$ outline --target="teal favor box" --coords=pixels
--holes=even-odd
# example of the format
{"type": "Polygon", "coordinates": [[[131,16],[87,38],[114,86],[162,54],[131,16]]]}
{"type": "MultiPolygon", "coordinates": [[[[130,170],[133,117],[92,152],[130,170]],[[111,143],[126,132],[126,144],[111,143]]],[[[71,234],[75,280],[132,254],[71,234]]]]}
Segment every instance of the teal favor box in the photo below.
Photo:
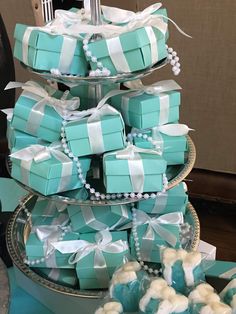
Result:
{"type": "MultiPolygon", "coordinates": [[[[94,265],[95,252],[93,251],[76,263],[76,269],[77,274],[80,284],[80,289],[91,289],[104,288],[108,288],[109,283],[100,283],[96,276],[96,271],[94,265]]],[[[106,262],[107,267],[106,270],[110,278],[110,279],[117,268],[124,263],[124,259],[125,255],[130,254],[128,249],[120,253],[110,253],[102,252],[106,262]]],[[[127,231],[121,231],[119,232],[111,232],[112,242],[115,242],[121,240],[128,243],[127,240],[127,231]]],[[[80,240],[84,240],[95,244],[95,237],[96,233],[88,233],[86,234],[81,234],[80,240]]]]}
{"type": "MultiPolygon", "coordinates": [[[[68,263],[69,258],[71,254],[61,254],[58,250],[54,250],[52,254],[47,258],[43,261],[40,260],[45,257],[49,247],[52,248],[50,242],[58,242],[60,235],[51,239],[51,240],[42,241],[38,238],[37,233],[31,232],[26,242],[25,246],[27,259],[31,262],[34,261],[34,265],[30,264],[31,267],[42,268],[74,268],[74,265],[68,263]],[[40,262],[35,262],[37,260],[40,262]]],[[[78,240],[79,238],[79,233],[69,232],[71,233],[66,233],[64,237],[63,236],[63,241],[78,240]]],[[[44,220],[44,225],[46,224],[46,220],[44,220]]]]}
{"type": "MultiPolygon", "coordinates": [[[[109,39],[103,39],[89,43],[88,46],[93,56],[96,56],[98,62],[102,62],[103,66],[110,70],[112,76],[118,73],[122,73],[126,72],[128,73],[145,69],[151,66],[161,60],[167,57],[167,53],[165,37],[160,31],[153,27],[147,27],[143,27],[130,32],[124,33],[119,36],[109,39]],[[148,29],[152,30],[156,39],[155,45],[158,52],[156,60],[152,60],[151,51],[151,47],[150,40],[148,36],[148,29]],[[123,52],[125,66],[121,65],[117,59],[123,52]],[[121,51],[119,51],[114,49],[116,42],[118,42],[118,47],[121,46],[121,51]],[[112,51],[112,55],[111,55],[109,51],[112,51]]],[[[97,67],[97,63],[93,63],[89,57],[88,60],[90,63],[92,70],[96,70],[97,67]]]]}
{"type": "Polygon", "coordinates": [[[225,261],[221,261],[218,260],[214,261],[209,261],[210,267],[207,268],[205,272],[207,277],[209,278],[213,278],[224,279],[228,281],[233,280],[231,279],[236,279],[236,262],[225,261]]]}
{"type": "MultiPolygon", "coordinates": [[[[141,225],[137,226],[138,241],[139,241],[140,248],[140,252],[142,260],[148,262],[153,262],[160,263],[161,261],[161,250],[165,247],[170,247],[170,243],[169,245],[161,236],[154,232],[154,239],[152,243],[152,246],[149,257],[145,252],[145,245],[143,241],[147,232],[148,226],[146,223],[145,225],[141,225]]],[[[173,248],[179,248],[181,247],[180,238],[180,227],[176,225],[166,224],[161,224],[161,226],[173,234],[176,238],[177,239],[176,244],[173,248]]],[[[130,243],[131,255],[135,258],[137,258],[134,240],[133,235],[131,232],[130,239],[130,243]]]]}
{"type": "Polygon", "coordinates": [[[78,280],[77,278],[75,269],[68,269],[50,268],[38,268],[33,270],[41,276],[49,280],[62,285],[76,288],[78,284],[78,280]]]}
{"type": "Polygon", "coordinates": [[[116,115],[105,115],[100,118],[101,128],[102,134],[99,134],[96,126],[99,121],[93,122],[88,122],[88,118],[86,118],[76,121],[69,122],[65,127],[65,132],[69,147],[74,155],[79,156],[84,156],[94,154],[99,154],[104,152],[124,148],[124,127],[123,122],[120,115],[118,114],[116,115]],[[95,137],[95,142],[101,140],[101,135],[102,137],[103,145],[99,149],[93,148],[89,134],[88,128],[93,124],[94,124],[95,131],[90,133],[95,137]]]}
{"type": "Polygon", "coordinates": [[[91,206],[68,205],[68,212],[71,222],[72,230],[82,233],[88,233],[103,230],[108,228],[109,230],[118,229],[124,225],[132,221],[132,215],[130,209],[128,205],[101,206],[91,206]]]}
{"type": "MultiPolygon", "coordinates": [[[[31,113],[34,109],[34,107],[39,101],[44,99],[36,95],[27,92],[23,92],[18,99],[15,105],[11,125],[15,129],[37,137],[46,141],[51,142],[60,140],[62,123],[63,119],[49,103],[45,105],[43,112],[43,117],[39,112],[39,117],[40,121],[39,125],[36,129],[34,124],[38,121],[31,121],[31,113]]],[[[61,99],[63,92],[51,88],[46,85],[41,85],[46,89],[50,95],[56,99],[61,99]]],[[[66,100],[70,100],[72,97],[69,93],[66,100]]]]}
{"type": "MultiPolygon", "coordinates": [[[[78,173],[76,163],[71,161],[72,160],[63,163],[57,159],[52,155],[51,158],[47,160],[40,162],[36,162],[32,160],[30,168],[29,167],[29,162],[24,161],[11,157],[12,165],[11,176],[15,179],[37,191],[44,195],[49,195],[61,192],[66,191],[77,189],[82,187],[83,185],[78,177],[78,173]],[[65,173],[64,169],[65,164],[66,166],[70,165],[71,171],[70,173],[65,173]]],[[[81,158],[80,161],[82,166],[84,178],[86,174],[90,167],[91,160],[88,158],[81,158]]]]}
{"type": "Polygon", "coordinates": [[[163,214],[175,212],[182,212],[184,215],[186,211],[186,206],[188,202],[188,196],[186,192],[187,188],[185,183],[181,182],[176,186],[171,189],[170,189],[165,192],[160,192],[159,196],[155,199],[150,198],[147,200],[143,200],[138,202],[137,205],[137,209],[141,210],[149,214],[163,214]]]}
{"type": "Polygon", "coordinates": [[[175,91],[169,91],[171,92],[166,92],[159,95],[153,95],[144,93],[140,95],[136,92],[131,92],[124,95],[119,95],[112,97],[111,102],[114,107],[121,112],[126,125],[141,129],[151,128],[156,126],[174,122],[179,120],[180,93],[181,92],[175,91]]]}
{"type": "MultiPolygon", "coordinates": [[[[187,137],[185,136],[170,136],[160,133],[159,134],[160,145],[162,148],[162,157],[166,160],[168,165],[172,165],[183,164],[185,163],[185,156],[187,149],[187,137]]],[[[147,149],[155,149],[154,145],[150,142],[144,139],[139,137],[135,137],[134,140],[134,144],[139,147],[147,149]]],[[[153,131],[149,130],[146,132],[141,132],[143,133],[149,135],[147,136],[152,136],[152,132],[153,131]]]]}
{"type": "Polygon", "coordinates": [[[103,160],[104,182],[105,187],[107,193],[114,193],[137,192],[141,192],[162,191],[163,187],[163,175],[166,170],[166,161],[159,155],[139,153],[143,164],[144,174],[144,178],[143,191],[138,191],[134,190],[131,179],[129,168],[129,160],[125,159],[117,159],[115,153],[109,153],[104,155],[103,160]]]}
{"type": "Polygon", "coordinates": [[[47,220],[49,217],[54,218],[63,213],[67,214],[67,209],[66,211],[67,206],[68,205],[60,202],[57,202],[50,200],[42,198],[43,199],[39,198],[35,204],[35,205],[31,213],[31,217],[32,221],[39,218],[40,217],[45,217],[47,220]]]}
{"type": "MultiPolygon", "coordinates": [[[[70,92],[72,96],[79,97],[80,99],[80,110],[85,110],[97,106],[97,104],[96,85],[91,84],[87,84],[85,85],[81,84],[70,88],[70,92]]],[[[105,85],[101,85],[101,97],[103,97],[109,92],[112,90],[119,90],[120,88],[120,84],[116,84],[112,83],[114,84],[105,85]]],[[[106,102],[110,104],[110,99],[109,98],[106,102]]]]}
{"type": "Polygon", "coordinates": [[[34,69],[40,71],[45,71],[50,72],[51,69],[59,69],[61,73],[74,75],[85,76],[88,74],[88,64],[85,58],[84,54],[82,41],[79,40],[75,43],[73,39],[61,35],[49,34],[35,27],[31,27],[21,24],[16,24],[14,35],[15,41],[14,52],[14,56],[20,61],[34,69]],[[62,60],[62,54],[67,48],[67,59],[62,66],[61,58],[62,60]],[[29,32],[31,31],[26,46],[25,42],[27,37],[27,32],[29,32]],[[23,50],[25,48],[27,56],[24,55],[23,50]],[[70,52],[71,56],[70,61],[69,58],[68,51],[70,52]],[[73,53],[71,53],[73,48],[73,53]]]}

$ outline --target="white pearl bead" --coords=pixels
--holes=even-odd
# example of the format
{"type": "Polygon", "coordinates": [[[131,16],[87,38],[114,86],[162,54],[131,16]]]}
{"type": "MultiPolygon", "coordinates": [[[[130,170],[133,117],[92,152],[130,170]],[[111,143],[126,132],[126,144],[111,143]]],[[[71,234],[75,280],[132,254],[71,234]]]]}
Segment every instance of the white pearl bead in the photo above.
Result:
{"type": "Polygon", "coordinates": [[[135,193],[131,192],[133,193],[130,193],[130,197],[133,198],[135,198],[135,193]]]}
{"type": "Polygon", "coordinates": [[[91,57],[92,55],[91,51],[87,50],[86,53],[86,55],[87,57],[91,57]]]}
{"type": "Polygon", "coordinates": [[[144,265],[144,269],[147,270],[148,270],[148,266],[146,265],[144,265]]]}
{"type": "Polygon", "coordinates": [[[144,194],[144,198],[147,199],[149,198],[149,194],[145,193],[147,194],[144,194]]]}
{"type": "Polygon", "coordinates": [[[83,46],[83,50],[86,51],[89,49],[88,45],[86,44],[84,45],[83,46]]]}
{"type": "Polygon", "coordinates": [[[112,199],[111,198],[111,197],[108,193],[106,196],[107,201],[108,200],[112,199]]]}
{"type": "Polygon", "coordinates": [[[35,261],[33,260],[31,261],[29,261],[31,265],[35,265],[35,261]]]}
{"type": "Polygon", "coordinates": [[[154,199],[156,198],[156,194],[155,193],[151,193],[151,198],[154,199]]]}
{"type": "Polygon", "coordinates": [[[120,193],[118,193],[117,196],[117,198],[122,198],[122,194],[120,193]]]}
{"type": "Polygon", "coordinates": [[[143,266],[144,264],[144,262],[142,261],[140,261],[140,265],[143,266]]]}
{"type": "Polygon", "coordinates": [[[96,197],[100,197],[100,192],[96,192],[95,195],[96,197]]]}
{"type": "Polygon", "coordinates": [[[179,57],[177,56],[173,58],[175,59],[174,60],[177,62],[179,61],[179,57]]]}
{"type": "Polygon", "coordinates": [[[68,153],[70,152],[68,148],[67,148],[64,150],[66,154],[70,154],[68,153]]]}
{"type": "Polygon", "coordinates": [[[40,262],[41,261],[42,264],[45,260],[45,258],[41,258],[40,262]]]}
{"type": "Polygon", "coordinates": [[[176,57],[177,56],[177,52],[175,51],[173,51],[172,54],[173,57],[176,57]]]}
{"type": "Polygon", "coordinates": [[[172,69],[174,72],[178,70],[178,67],[174,66],[172,69]]]}
{"type": "Polygon", "coordinates": [[[168,50],[168,52],[173,53],[173,48],[169,47],[168,50]]]}
{"type": "Polygon", "coordinates": [[[147,140],[150,142],[152,142],[153,138],[152,140],[152,137],[148,137],[147,140]]]}
{"type": "Polygon", "coordinates": [[[148,138],[148,135],[147,134],[143,134],[143,138],[146,139],[148,138]]]}
{"type": "Polygon", "coordinates": [[[156,274],[157,276],[159,272],[156,268],[154,271],[155,276],[156,274]]]}
{"type": "Polygon", "coordinates": [[[124,197],[127,198],[129,197],[129,193],[124,193],[124,197]]]}
{"type": "Polygon", "coordinates": [[[179,68],[181,66],[179,62],[178,62],[174,65],[179,68]]]}
{"type": "Polygon", "coordinates": [[[86,189],[90,189],[90,184],[86,184],[85,187],[86,189]]]}
{"type": "Polygon", "coordinates": [[[95,71],[90,71],[89,74],[89,76],[93,77],[97,76],[96,75],[95,71]]]}
{"type": "Polygon", "coordinates": [[[67,123],[64,119],[62,122],[62,123],[64,127],[67,123]]]}
{"type": "Polygon", "coordinates": [[[173,56],[172,58],[172,55],[169,54],[167,57],[168,60],[172,60],[173,56]]]}
{"type": "Polygon", "coordinates": [[[65,143],[61,146],[63,146],[63,148],[67,148],[67,144],[65,143]]]}
{"type": "Polygon", "coordinates": [[[179,69],[175,71],[174,70],[174,74],[175,76],[179,75],[180,71],[180,69],[179,69]]]}
{"type": "Polygon", "coordinates": [[[140,138],[144,136],[143,135],[142,133],[138,133],[138,137],[140,138]]]}
{"type": "Polygon", "coordinates": [[[101,194],[101,198],[103,201],[106,197],[105,194],[101,194]]]}
{"type": "Polygon", "coordinates": [[[174,66],[176,62],[176,61],[172,59],[170,62],[171,65],[174,66]]]}
{"type": "Polygon", "coordinates": [[[101,62],[97,62],[97,67],[99,68],[103,68],[103,66],[101,62]]]}
{"type": "Polygon", "coordinates": [[[149,268],[148,271],[149,273],[153,273],[153,269],[151,268],[149,268]]]}
{"type": "Polygon", "coordinates": [[[138,193],[137,196],[138,199],[141,199],[142,197],[142,193],[138,193]]]}
{"type": "Polygon", "coordinates": [[[82,179],[81,182],[82,184],[86,184],[86,180],[84,179],[82,179]]]}
{"type": "Polygon", "coordinates": [[[79,174],[78,176],[81,181],[83,178],[83,174],[79,174]]]}
{"type": "Polygon", "coordinates": [[[88,44],[88,39],[85,38],[83,41],[83,44],[86,45],[88,44]]]}
{"type": "Polygon", "coordinates": [[[94,55],[91,59],[91,61],[95,63],[96,61],[97,63],[97,59],[94,55]]]}
{"type": "Polygon", "coordinates": [[[74,156],[72,152],[70,152],[68,156],[71,158],[75,157],[74,156]]]}
{"type": "Polygon", "coordinates": [[[95,193],[95,189],[94,188],[90,188],[90,193],[93,194],[95,193]]]}

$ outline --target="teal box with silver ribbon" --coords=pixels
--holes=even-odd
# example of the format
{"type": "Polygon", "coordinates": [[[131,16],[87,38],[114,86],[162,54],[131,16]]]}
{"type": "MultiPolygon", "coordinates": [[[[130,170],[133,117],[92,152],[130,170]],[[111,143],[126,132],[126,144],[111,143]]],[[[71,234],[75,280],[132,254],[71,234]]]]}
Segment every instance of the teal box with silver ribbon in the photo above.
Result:
{"type": "Polygon", "coordinates": [[[26,65],[36,70],[49,72],[53,69],[57,69],[63,74],[68,74],[84,76],[88,75],[88,64],[85,58],[84,54],[82,41],[79,40],[71,36],[65,36],[54,33],[54,34],[50,31],[49,27],[33,27],[21,24],[16,24],[14,36],[15,40],[14,55],[17,59],[26,65]]]}
{"type": "Polygon", "coordinates": [[[180,235],[181,230],[180,226],[184,221],[182,213],[178,212],[171,213],[162,215],[157,217],[150,216],[144,212],[137,210],[136,213],[136,225],[137,237],[132,233],[130,237],[130,242],[131,254],[135,257],[137,257],[135,243],[135,241],[138,241],[140,248],[140,256],[143,261],[151,262],[155,262],[159,263],[161,260],[161,253],[164,247],[181,248],[180,235]]]}
{"type": "Polygon", "coordinates": [[[38,198],[31,213],[31,218],[34,223],[34,220],[40,218],[38,217],[51,218],[55,218],[61,214],[59,213],[67,213],[66,207],[67,209],[67,204],[61,202],[57,202],[50,200],[42,198],[38,198]]]}
{"type": "Polygon", "coordinates": [[[79,98],[72,97],[68,91],[64,93],[47,85],[42,85],[33,81],[29,81],[24,84],[18,83],[12,83],[8,84],[7,89],[18,87],[22,87],[23,91],[16,103],[13,114],[11,125],[16,129],[37,137],[46,141],[53,142],[59,140],[61,136],[62,119],[69,119],[70,116],[75,114],[75,109],[79,108],[80,102],[79,98]]]}
{"type": "Polygon", "coordinates": [[[173,80],[161,81],[149,86],[144,86],[140,80],[124,84],[130,88],[130,92],[123,95],[117,95],[112,98],[112,105],[121,112],[126,125],[141,129],[151,128],[156,126],[174,122],[179,120],[180,92],[177,90],[182,88],[173,80]]]}
{"type": "MultiPolygon", "coordinates": [[[[44,195],[48,195],[71,190],[77,189],[83,186],[82,182],[78,177],[78,172],[76,164],[66,155],[61,150],[61,145],[55,145],[55,147],[47,147],[40,145],[33,145],[11,154],[12,166],[11,174],[13,178],[28,186],[44,195]]],[[[87,158],[81,158],[80,161],[83,172],[83,176],[86,177],[88,169],[89,171],[91,159],[87,158]]]]}
{"type": "Polygon", "coordinates": [[[72,230],[82,233],[88,233],[107,229],[112,230],[117,230],[123,226],[123,225],[128,223],[132,221],[132,216],[130,208],[128,205],[99,206],[73,205],[68,205],[68,212],[71,222],[72,230]]]}
{"type": "Polygon", "coordinates": [[[119,149],[124,147],[124,124],[120,114],[116,109],[107,104],[88,110],[88,118],[82,118],[79,120],[69,122],[65,127],[65,132],[69,147],[74,155],[79,156],[84,156],[94,154],[100,154],[104,152],[119,149]]]}
{"type": "Polygon", "coordinates": [[[236,279],[236,262],[224,261],[217,260],[209,263],[212,264],[206,270],[206,276],[211,278],[215,278],[224,279],[228,281],[235,279],[236,279]]]}
{"type": "Polygon", "coordinates": [[[74,265],[68,263],[68,260],[71,254],[62,254],[54,248],[52,244],[58,241],[62,241],[64,243],[70,240],[79,240],[79,234],[74,232],[70,232],[69,219],[67,214],[62,213],[58,217],[54,218],[50,217],[40,217],[35,221],[25,245],[27,263],[30,267],[45,268],[74,268],[74,265]]]}
{"type": "Polygon", "coordinates": [[[133,145],[129,145],[123,150],[118,151],[105,154],[103,158],[104,184],[106,188],[107,193],[116,193],[135,192],[140,193],[144,192],[161,191],[163,190],[163,185],[166,169],[166,162],[156,151],[143,149],[137,147],[133,145]]]}
{"type": "Polygon", "coordinates": [[[136,146],[143,148],[150,149],[154,149],[162,153],[162,157],[166,160],[168,165],[184,164],[186,160],[186,154],[188,147],[187,140],[186,136],[189,130],[187,126],[182,124],[167,124],[163,125],[147,130],[143,130],[133,129],[132,132],[144,134],[148,137],[152,137],[152,142],[147,140],[142,137],[134,137],[134,142],[136,146]],[[173,131],[175,128],[176,132],[173,131]]]}
{"type": "MultiPolygon", "coordinates": [[[[103,66],[109,70],[111,75],[115,75],[118,73],[128,73],[145,69],[155,64],[159,61],[167,57],[166,41],[164,36],[155,28],[150,26],[146,26],[108,39],[104,39],[88,43],[88,48],[91,52],[93,56],[96,56],[98,62],[101,62],[103,66]]],[[[90,63],[92,70],[97,70],[97,63],[92,62],[88,56],[87,58],[90,63]]]]}
{"type": "Polygon", "coordinates": [[[34,272],[45,278],[58,284],[64,285],[70,287],[76,288],[78,285],[78,280],[75,269],[70,269],[50,268],[36,268],[38,269],[34,269],[34,272]]]}
{"type": "Polygon", "coordinates": [[[174,212],[182,212],[184,216],[186,210],[186,206],[188,202],[187,187],[185,183],[181,181],[181,183],[171,189],[168,190],[164,192],[160,192],[158,193],[156,198],[154,199],[150,198],[147,200],[142,200],[137,203],[137,209],[141,210],[149,214],[160,214],[158,215],[174,212]]]}
{"type": "Polygon", "coordinates": [[[110,232],[107,230],[106,230],[95,233],[80,234],[80,240],[76,241],[69,241],[66,246],[61,242],[55,243],[54,247],[62,253],[66,254],[68,253],[73,253],[68,262],[76,266],[76,270],[80,283],[80,289],[87,289],[108,288],[111,277],[117,268],[124,263],[124,258],[129,252],[127,237],[127,231],[114,232],[110,232]]]}

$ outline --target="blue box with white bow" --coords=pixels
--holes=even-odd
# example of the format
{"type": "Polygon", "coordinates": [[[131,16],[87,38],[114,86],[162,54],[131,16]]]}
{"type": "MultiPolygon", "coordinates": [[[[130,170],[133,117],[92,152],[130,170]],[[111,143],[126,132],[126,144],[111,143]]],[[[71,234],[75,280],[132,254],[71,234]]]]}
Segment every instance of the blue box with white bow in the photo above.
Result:
{"type": "MultiPolygon", "coordinates": [[[[76,164],[65,154],[56,148],[51,148],[39,145],[33,145],[16,152],[11,155],[12,165],[11,175],[15,179],[37,191],[44,195],[56,194],[60,192],[74,190],[82,187],[83,185],[81,181],[78,177],[78,172],[76,164]]],[[[91,159],[87,158],[81,158],[80,160],[83,171],[83,176],[86,178],[87,171],[89,171],[91,159]]]]}
{"type": "Polygon", "coordinates": [[[53,268],[38,268],[33,270],[42,277],[43,277],[58,284],[59,284],[70,287],[76,288],[78,285],[78,280],[75,269],[71,269],[53,268]]]}
{"type": "Polygon", "coordinates": [[[154,142],[152,143],[140,137],[135,137],[134,140],[135,145],[142,148],[151,149],[156,149],[161,152],[162,152],[162,157],[166,160],[168,165],[171,165],[184,164],[186,159],[186,154],[188,146],[187,143],[187,137],[185,136],[170,136],[161,132],[151,131],[153,130],[149,130],[145,131],[142,131],[142,133],[148,135],[146,136],[152,137],[154,142]]]}
{"type": "MultiPolygon", "coordinates": [[[[176,212],[163,215],[157,217],[157,216],[152,217],[141,211],[137,210],[136,212],[137,230],[137,240],[139,244],[140,248],[141,260],[149,262],[155,262],[160,263],[161,259],[161,253],[164,247],[181,248],[180,236],[181,230],[180,226],[183,222],[183,217],[182,213],[176,212]]],[[[137,257],[135,245],[135,240],[132,232],[130,238],[130,243],[131,253],[133,257],[137,257]]]]}
{"type": "Polygon", "coordinates": [[[167,165],[165,160],[154,151],[142,150],[140,153],[138,148],[134,146],[130,146],[123,150],[105,154],[103,157],[104,184],[106,188],[107,193],[143,192],[162,191],[163,187],[163,175],[165,174],[167,165]]]}
{"type": "Polygon", "coordinates": [[[67,92],[64,93],[49,86],[40,84],[32,81],[27,81],[22,87],[24,90],[18,99],[14,108],[11,126],[16,129],[49,142],[53,142],[59,140],[61,136],[61,129],[64,114],[72,113],[73,109],[78,108],[80,103],[78,98],[74,98],[67,92]]]}
{"type": "Polygon", "coordinates": [[[184,214],[185,214],[188,201],[188,196],[186,192],[187,188],[186,187],[186,183],[182,182],[181,183],[171,189],[170,189],[165,192],[160,192],[158,195],[155,199],[150,198],[146,200],[142,200],[137,203],[137,208],[149,214],[164,214],[178,211],[183,213],[184,214]]]}
{"type": "Polygon", "coordinates": [[[86,76],[88,73],[88,64],[85,58],[84,54],[82,41],[72,37],[49,33],[44,27],[33,27],[22,24],[16,24],[14,35],[15,40],[14,55],[18,60],[36,70],[49,72],[53,69],[57,69],[63,74],[69,74],[82,76],[86,76]]]}
{"type": "Polygon", "coordinates": [[[49,218],[54,218],[58,217],[61,213],[63,213],[67,214],[67,204],[59,202],[54,202],[56,201],[49,200],[42,198],[38,198],[36,203],[35,204],[31,213],[31,218],[33,222],[40,217],[49,218]]]}
{"type": "Polygon", "coordinates": [[[145,91],[139,90],[134,90],[129,93],[123,95],[119,95],[112,97],[112,104],[116,109],[120,111],[123,117],[125,124],[139,129],[143,129],[156,127],[157,125],[161,125],[174,122],[179,120],[180,92],[174,90],[161,93],[157,95],[150,93],[146,93],[145,91]]]}
{"type": "Polygon", "coordinates": [[[76,269],[77,275],[79,279],[80,285],[80,289],[87,289],[108,288],[110,280],[113,274],[118,267],[124,263],[124,257],[129,254],[129,251],[127,239],[127,231],[113,232],[105,231],[107,232],[99,237],[99,233],[95,233],[81,234],[80,239],[85,241],[83,246],[90,246],[88,253],[84,256],[82,256],[76,264],[76,269]],[[95,253],[95,249],[97,243],[99,253],[95,253]],[[101,265],[101,261],[104,266],[98,269],[97,265],[101,265]],[[90,245],[94,245],[94,247],[90,245]]]}
{"type": "Polygon", "coordinates": [[[30,267],[45,268],[74,268],[74,264],[69,264],[68,261],[70,254],[63,254],[56,250],[55,249],[52,244],[59,241],[63,241],[63,243],[70,240],[79,240],[79,234],[71,231],[65,233],[65,229],[68,228],[68,224],[69,220],[68,215],[60,214],[57,218],[47,217],[40,217],[34,221],[34,226],[33,226],[26,242],[26,247],[25,245],[27,262],[30,267]]]}
{"type": "Polygon", "coordinates": [[[112,106],[106,105],[102,107],[101,111],[105,110],[98,118],[95,111],[88,118],[83,118],[79,120],[69,122],[65,127],[65,132],[69,147],[74,155],[79,156],[84,156],[94,154],[100,154],[104,152],[119,149],[124,147],[124,124],[122,119],[119,113],[112,106]],[[106,112],[105,106],[108,110],[106,112]]]}
{"type": "MultiPolygon", "coordinates": [[[[155,64],[159,61],[167,57],[166,40],[164,34],[160,32],[157,28],[151,26],[142,27],[131,31],[123,31],[123,33],[107,39],[103,39],[91,42],[88,43],[88,49],[92,56],[96,57],[96,62],[93,62],[91,57],[86,55],[87,59],[90,63],[92,70],[97,70],[97,62],[99,62],[106,68],[109,70],[111,75],[115,75],[118,73],[129,73],[145,69],[155,64]]],[[[125,26],[121,26],[121,28],[125,28],[125,26]]]]}
{"type": "Polygon", "coordinates": [[[68,212],[71,222],[72,230],[82,233],[88,233],[108,229],[113,230],[117,230],[126,224],[132,221],[132,216],[129,205],[100,206],[90,206],[68,205],[68,212]]]}

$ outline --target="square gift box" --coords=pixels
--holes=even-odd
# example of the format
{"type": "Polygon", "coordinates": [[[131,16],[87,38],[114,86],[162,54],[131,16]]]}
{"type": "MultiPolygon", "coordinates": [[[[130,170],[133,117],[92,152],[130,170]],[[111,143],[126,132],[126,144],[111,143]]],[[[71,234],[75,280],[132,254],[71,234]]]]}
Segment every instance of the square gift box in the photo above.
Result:
{"type": "MultiPolygon", "coordinates": [[[[69,147],[74,155],[79,156],[84,156],[94,154],[100,154],[104,152],[119,149],[124,147],[124,126],[123,121],[119,113],[113,113],[115,114],[108,113],[103,115],[98,118],[92,118],[92,114],[89,118],[82,118],[84,119],[69,122],[65,127],[65,132],[69,147]]],[[[106,106],[111,108],[109,105],[106,106]]],[[[111,109],[115,110],[114,108],[111,109]]]]}
{"type": "Polygon", "coordinates": [[[176,186],[164,192],[160,192],[156,198],[154,199],[150,198],[147,200],[143,200],[138,202],[137,205],[137,209],[139,209],[149,214],[164,214],[178,211],[183,213],[184,215],[186,210],[186,206],[188,202],[188,196],[186,192],[187,190],[186,184],[183,181],[176,186]]]}
{"type": "Polygon", "coordinates": [[[78,98],[74,98],[67,92],[64,93],[49,86],[40,84],[33,81],[27,81],[23,87],[24,91],[22,92],[17,101],[14,108],[11,126],[17,130],[27,133],[49,142],[53,142],[59,140],[61,136],[61,130],[63,118],[63,113],[68,112],[67,108],[78,108],[80,103],[78,98]]]}
{"type": "Polygon", "coordinates": [[[117,230],[124,225],[132,221],[132,215],[130,209],[128,205],[101,206],[90,206],[68,205],[68,212],[71,222],[72,230],[82,233],[87,233],[104,230],[105,229],[113,230],[117,230]]]}
{"type": "Polygon", "coordinates": [[[88,75],[88,64],[84,56],[83,45],[82,41],[69,36],[58,35],[46,32],[43,28],[33,27],[21,24],[16,24],[14,35],[15,40],[14,55],[18,60],[36,70],[49,72],[53,69],[58,69],[63,74],[68,74],[84,76],[88,75]]]}
{"type": "Polygon", "coordinates": [[[71,287],[75,287],[78,285],[78,281],[75,269],[68,269],[50,268],[38,268],[33,270],[41,276],[49,280],[59,284],[71,287]]]}
{"type": "MultiPolygon", "coordinates": [[[[111,75],[115,75],[118,73],[128,73],[145,69],[155,64],[159,61],[167,57],[167,53],[165,36],[155,27],[148,26],[144,27],[141,27],[137,29],[120,34],[108,39],[103,39],[88,43],[88,49],[97,59],[97,61],[102,63],[102,65],[110,71],[111,75]]],[[[91,58],[86,56],[91,66],[92,70],[97,70],[97,63],[92,62],[91,58]]]]}
{"type": "MultiPolygon", "coordinates": [[[[76,265],[76,269],[77,275],[79,279],[81,289],[86,289],[107,288],[109,284],[109,278],[111,279],[112,275],[119,266],[123,264],[125,255],[129,254],[128,244],[127,239],[127,232],[123,231],[118,232],[110,232],[106,231],[110,238],[108,246],[111,242],[113,247],[120,242],[120,248],[117,250],[121,252],[113,253],[109,251],[109,247],[105,247],[101,250],[105,263],[105,267],[102,272],[104,273],[104,277],[107,277],[108,281],[100,281],[101,277],[99,275],[99,269],[96,268],[96,257],[95,250],[93,250],[87,255],[79,260],[76,265]]],[[[95,244],[98,233],[88,233],[86,234],[81,234],[80,239],[88,242],[88,244],[95,244]]],[[[98,239],[96,243],[99,243],[98,239]]]]}
{"type": "Polygon", "coordinates": [[[171,123],[179,120],[180,93],[181,92],[175,91],[170,91],[166,92],[156,95],[143,92],[135,91],[129,91],[131,92],[123,95],[119,95],[112,97],[111,103],[116,109],[120,111],[123,117],[125,124],[139,129],[143,129],[155,127],[158,125],[162,125],[167,123],[171,123]]]}
{"type": "MultiPolygon", "coordinates": [[[[136,214],[137,224],[137,233],[138,241],[140,248],[140,254],[143,261],[151,262],[155,262],[159,263],[161,260],[161,253],[164,248],[168,247],[177,248],[181,248],[180,235],[181,229],[179,224],[183,223],[183,217],[182,213],[171,213],[163,215],[157,217],[149,216],[143,212],[137,210],[136,214]]],[[[131,233],[130,239],[130,243],[131,255],[136,258],[137,257],[136,252],[135,243],[133,233],[131,233]]]]}
{"type": "Polygon", "coordinates": [[[66,241],[75,240],[79,240],[79,234],[74,232],[64,232],[65,228],[68,224],[69,220],[67,215],[62,214],[55,218],[50,217],[48,218],[44,217],[40,217],[35,221],[31,231],[25,245],[27,262],[31,267],[44,268],[74,268],[74,265],[68,263],[68,260],[71,254],[63,254],[56,250],[54,248],[51,244],[62,240],[64,244],[66,241]]]}
{"type": "Polygon", "coordinates": [[[103,158],[104,183],[107,193],[144,192],[162,191],[163,187],[163,179],[166,169],[166,161],[156,153],[152,151],[146,151],[138,152],[135,146],[132,145],[123,150],[105,154],[103,158]]]}
{"type": "MultiPolygon", "coordinates": [[[[152,130],[148,130],[146,131],[142,131],[142,133],[153,138],[154,141],[157,146],[160,147],[160,151],[162,152],[162,157],[166,160],[168,165],[172,165],[183,164],[185,163],[185,156],[187,149],[187,140],[186,136],[171,136],[164,134],[160,132],[156,133],[159,135],[153,137],[152,130]]],[[[134,140],[134,144],[139,147],[149,149],[155,149],[155,146],[150,142],[144,139],[139,137],[135,137],[134,140]]]]}
{"type": "Polygon", "coordinates": [[[40,218],[38,217],[42,217],[47,219],[51,217],[51,218],[55,218],[59,216],[61,213],[66,214],[67,214],[67,204],[61,202],[57,202],[39,197],[37,200],[31,213],[31,217],[32,221],[33,221],[40,218]]]}
{"type": "MultiPolygon", "coordinates": [[[[48,195],[71,190],[77,189],[84,186],[79,178],[76,163],[59,150],[39,145],[33,145],[16,152],[11,155],[12,165],[11,175],[15,179],[37,191],[44,195],[48,195]],[[45,157],[43,153],[45,153],[49,157],[40,160],[40,158],[45,157]]],[[[81,166],[83,170],[83,176],[86,177],[86,174],[90,167],[91,158],[80,158],[81,166]]]]}

